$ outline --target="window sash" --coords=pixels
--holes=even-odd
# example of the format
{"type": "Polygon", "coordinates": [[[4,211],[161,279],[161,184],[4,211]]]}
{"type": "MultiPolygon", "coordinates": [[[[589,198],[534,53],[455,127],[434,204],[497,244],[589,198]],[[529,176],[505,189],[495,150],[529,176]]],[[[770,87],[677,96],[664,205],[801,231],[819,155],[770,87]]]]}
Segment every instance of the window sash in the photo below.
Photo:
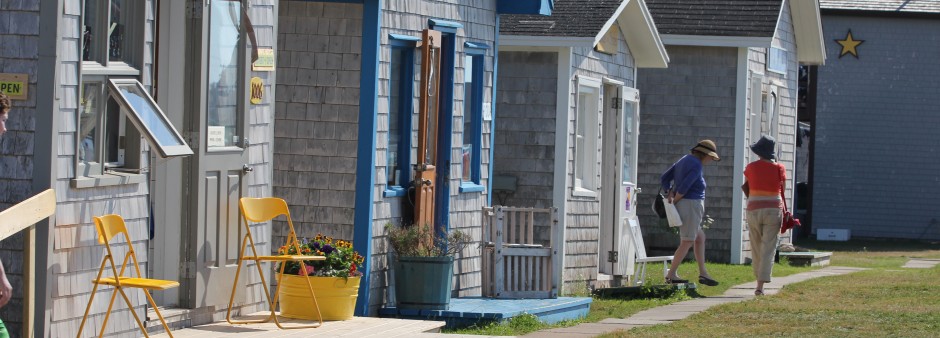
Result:
{"type": "Polygon", "coordinates": [[[598,149],[597,139],[598,131],[598,116],[600,112],[600,81],[588,78],[579,78],[577,109],[576,132],[574,176],[575,188],[590,191],[596,190],[597,153],[598,149]]]}
{"type": "Polygon", "coordinates": [[[468,50],[464,60],[464,77],[465,81],[463,137],[462,156],[462,181],[467,183],[480,184],[481,177],[482,131],[483,99],[484,83],[484,55],[482,51],[468,50]]]}
{"type": "Polygon", "coordinates": [[[385,196],[390,197],[404,196],[406,187],[411,183],[411,177],[412,160],[415,156],[412,148],[414,132],[413,121],[415,95],[414,90],[416,76],[415,71],[416,43],[421,40],[415,37],[402,35],[389,34],[389,42],[391,49],[391,54],[389,62],[389,142],[386,157],[386,189],[385,196]]]}

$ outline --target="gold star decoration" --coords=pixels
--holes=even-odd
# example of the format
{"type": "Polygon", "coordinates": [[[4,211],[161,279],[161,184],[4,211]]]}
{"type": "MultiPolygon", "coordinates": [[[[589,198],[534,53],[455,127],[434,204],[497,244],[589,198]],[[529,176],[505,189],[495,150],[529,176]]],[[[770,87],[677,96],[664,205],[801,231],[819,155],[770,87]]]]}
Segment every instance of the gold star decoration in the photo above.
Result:
{"type": "Polygon", "coordinates": [[[841,40],[837,39],[835,41],[842,46],[841,52],[839,56],[840,58],[846,54],[851,54],[857,58],[858,58],[857,47],[865,41],[863,40],[855,40],[852,34],[851,30],[849,30],[845,39],[841,40]]]}

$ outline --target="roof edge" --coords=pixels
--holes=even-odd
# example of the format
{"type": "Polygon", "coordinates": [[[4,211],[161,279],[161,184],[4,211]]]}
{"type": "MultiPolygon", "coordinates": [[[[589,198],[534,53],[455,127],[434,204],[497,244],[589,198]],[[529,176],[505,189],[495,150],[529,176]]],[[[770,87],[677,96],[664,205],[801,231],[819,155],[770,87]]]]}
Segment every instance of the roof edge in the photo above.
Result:
{"type": "Polygon", "coordinates": [[[797,48],[797,55],[798,61],[805,64],[818,65],[824,65],[826,60],[826,48],[822,29],[821,14],[819,0],[802,0],[796,1],[790,0],[789,3],[794,32],[797,48]]]}
{"type": "MultiPolygon", "coordinates": [[[[634,58],[636,68],[668,68],[669,57],[652,16],[647,7],[644,0],[626,0],[615,17],[616,21],[634,58]]],[[[606,34],[610,27],[606,27],[595,37],[594,46],[606,34]]]]}

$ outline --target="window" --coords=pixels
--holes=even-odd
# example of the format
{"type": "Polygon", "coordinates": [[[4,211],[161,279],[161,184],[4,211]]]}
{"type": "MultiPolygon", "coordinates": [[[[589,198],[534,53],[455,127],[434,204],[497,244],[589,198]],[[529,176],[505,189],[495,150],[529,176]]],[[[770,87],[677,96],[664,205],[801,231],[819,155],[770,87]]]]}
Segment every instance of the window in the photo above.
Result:
{"type": "Polygon", "coordinates": [[[151,97],[137,80],[118,80],[112,79],[109,83],[109,87],[112,94],[112,101],[117,98],[122,110],[132,123],[148,140],[153,147],[160,153],[161,158],[194,154],[192,151],[172,125],[151,97]]]}
{"type": "Polygon", "coordinates": [[[139,53],[134,53],[141,45],[138,39],[145,28],[141,23],[144,9],[142,2],[127,0],[85,0],[82,15],[82,38],[81,55],[82,81],[77,121],[76,162],[78,176],[102,175],[106,170],[119,168],[138,169],[140,157],[130,154],[139,154],[139,141],[133,139],[139,136],[135,129],[128,130],[126,117],[121,114],[121,106],[107,86],[110,79],[134,79],[139,76],[139,53]]]}
{"type": "Polygon", "coordinates": [[[485,50],[477,48],[469,48],[469,42],[465,49],[464,66],[464,90],[463,141],[461,149],[461,192],[482,191],[484,187],[480,185],[482,130],[482,124],[484,88],[483,78],[484,74],[484,56],[485,50]]]}
{"type": "Polygon", "coordinates": [[[764,101],[764,105],[762,117],[761,132],[766,135],[776,138],[777,126],[777,107],[778,109],[777,100],[776,87],[771,85],[771,93],[763,95],[764,101]]]}
{"type": "Polygon", "coordinates": [[[574,194],[578,196],[595,196],[598,183],[597,171],[598,141],[598,120],[600,105],[600,81],[596,79],[578,77],[577,113],[576,120],[574,180],[574,194]]]}
{"type": "Polygon", "coordinates": [[[114,170],[135,171],[141,170],[141,132],[162,157],[193,154],[192,152],[137,79],[141,74],[142,44],[139,39],[146,30],[144,16],[144,2],[129,0],[85,0],[82,9],[81,83],[77,113],[76,148],[76,178],[72,186],[77,188],[141,181],[141,177],[127,179],[126,175],[120,175],[114,170]],[[81,178],[88,175],[94,179],[81,178]]]}
{"type": "Polygon", "coordinates": [[[788,60],[787,55],[787,51],[784,49],[776,47],[770,47],[767,52],[767,69],[768,71],[783,75],[784,79],[786,77],[787,65],[788,60]]]}
{"type": "Polygon", "coordinates": [[[385,197],[400,196],[405,196],[407,187],[411,179],[411,170],[412,148],[411,144],[412,128],[412,116],[414,100],[414,93],[415,49],[418,38],[407,36],[392,35],[390,39],[391,51],[389,74],[389,144],[387,152],[386,183],[386,189],[384,193],[385,197]]]}

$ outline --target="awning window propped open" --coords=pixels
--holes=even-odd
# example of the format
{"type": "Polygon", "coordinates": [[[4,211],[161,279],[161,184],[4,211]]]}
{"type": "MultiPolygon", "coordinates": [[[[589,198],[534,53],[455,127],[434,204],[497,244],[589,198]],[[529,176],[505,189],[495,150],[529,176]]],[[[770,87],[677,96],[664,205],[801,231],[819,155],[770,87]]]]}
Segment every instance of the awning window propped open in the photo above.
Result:
{"type": "Polygon", "coordinates": [[[145,90],[140,82],[134,79],[109,79],[109,86],[111,96],[115,98],[121,106],[121,110],[132,123],[148,141],[153,148],[157,150],[160,156],[164,158],[171,157],[193,155],[192,150],[146,90],[145,90]]]}

